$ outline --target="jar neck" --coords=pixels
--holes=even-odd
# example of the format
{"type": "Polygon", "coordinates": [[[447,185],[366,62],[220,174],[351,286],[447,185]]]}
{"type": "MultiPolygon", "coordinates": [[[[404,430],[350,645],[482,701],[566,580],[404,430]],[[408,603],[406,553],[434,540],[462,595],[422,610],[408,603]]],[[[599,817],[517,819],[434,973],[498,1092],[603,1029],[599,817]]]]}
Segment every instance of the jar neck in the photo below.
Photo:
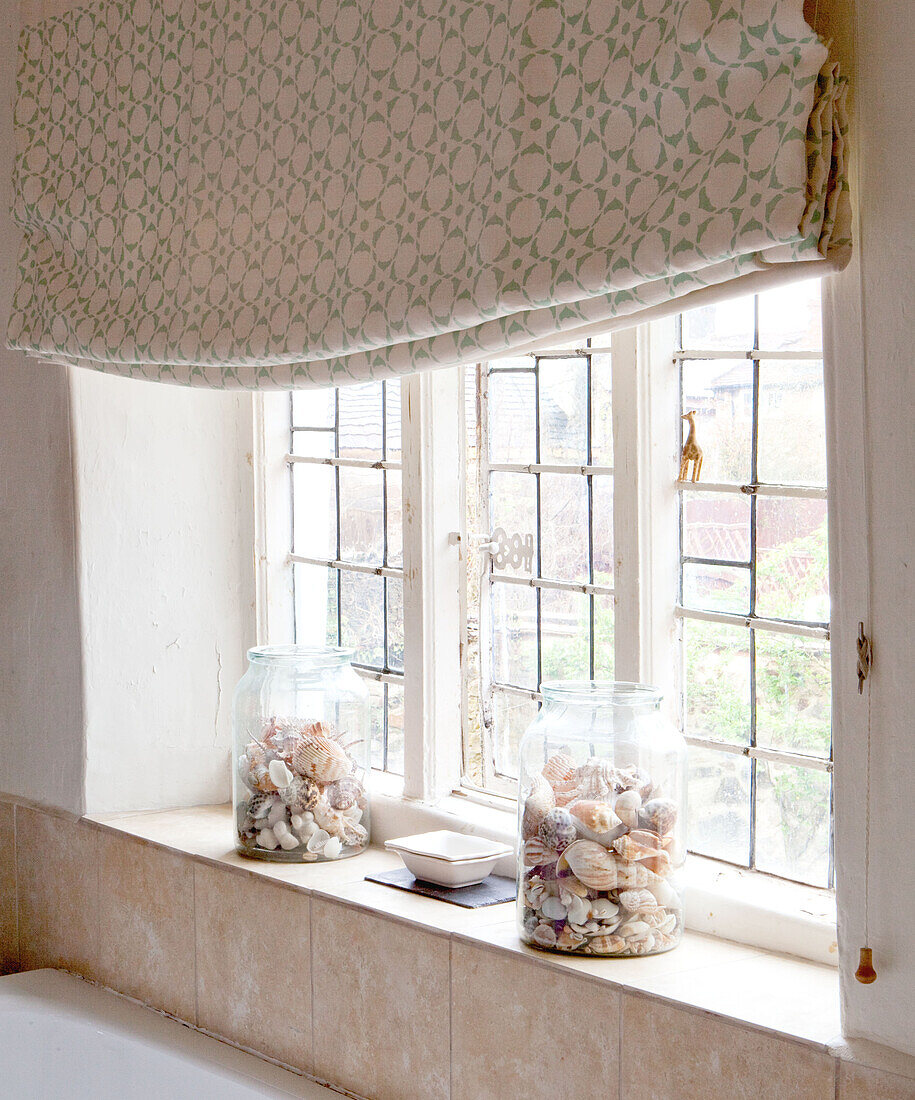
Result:
{"type": "Polygon", "coordinates": [[[601,709],[647,713],[659,710],[663,696],[657,688],[651,685],[611,681],[554,681],[541,684],[541,690],[544,706],[574,707],[592,710],[601,709]]]}
{"type": "Polygon", "coordinates": [[[356,650],[343,647],[321,647],[297,645],[268,645],[255,647],[248,650],[247,655],[249,662],[256,667],[305,672],[335,671],[349,667],[356,650]]]}

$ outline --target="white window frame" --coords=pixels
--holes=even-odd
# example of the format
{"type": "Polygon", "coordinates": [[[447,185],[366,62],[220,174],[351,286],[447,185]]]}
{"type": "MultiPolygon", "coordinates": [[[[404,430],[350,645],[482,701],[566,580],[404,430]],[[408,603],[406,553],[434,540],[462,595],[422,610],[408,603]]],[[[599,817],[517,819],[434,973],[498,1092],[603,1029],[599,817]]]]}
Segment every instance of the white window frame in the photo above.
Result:
{"type": "MultiPolygon", "coordinates": [[[[375,842],[429,828],[456,827],[510,842],[515,840],[517,801],[504,794],[476,789],[464,783],[462,726],[466,626],[464,548],[476,532],[466,532],[464,489],[464,369],[433,371],[402,378],[405,726],[404,776],[373,772],[373,833],[375,842]]],[[[614,430],[615,678],[654,683],[663,690],[668,716],[676,722],[680,688],[676,646],[677,572],[664,548],[679,545],[678,490],[669,473],[679,463],[679,393],[670,380],[675,321],[671,318],[614,333],[610,339],[614,430]]],[[[692,855],[687,862],[687,924],[691,929],[835,965],[835,904],[825,892],[692,855]]],[[[258,642],[284,642],[294,638],[291,550],[292,536],[286,456],[289,436],[288,393],[258,393],[255,398],[255,510],[258,642]]],[[[514,864],[508,859],[496,870],[514,875],[514,864]]]]}

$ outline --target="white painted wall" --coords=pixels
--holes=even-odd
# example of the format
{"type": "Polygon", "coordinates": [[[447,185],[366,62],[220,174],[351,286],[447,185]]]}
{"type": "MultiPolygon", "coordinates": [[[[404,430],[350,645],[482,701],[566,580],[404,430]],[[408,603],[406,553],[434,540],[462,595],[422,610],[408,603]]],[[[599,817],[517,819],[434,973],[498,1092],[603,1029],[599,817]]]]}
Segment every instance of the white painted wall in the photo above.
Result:
{"type": "MultiPolygon", "coordinates": [[[[83,784],[80,654],[67,382],[64,368],[45,366],[39,370],[22,355],[0,347],[0,790],[12,791],[46,804],[78,811],[82,806],[83,784]]],[[[11,198],[12,118],[18,27],[14,3],[0,6],[0,333],[6,330],[19,236],[8,214],[11,198]]]]}
{"type": "MultiPolygon", "coordinates": [[[[832,336],[834,380],[830,402],[836,415],[831,477],[835,479],[837,586],[847,598],[832,638],[837,651],[836,702],[838,903],[845,1031],[915,1054],[915,744],[915,648],[912,641],[915,606],[915,236],[915,5],[911,0],[858,1],[856,105],[860,166],[858,254],[854,266],[832,286],[836,306],[832,336]],[[879,978],[873,986],[860,986],[853,977],[864,936],[864,870],[867,698],[856,694],[854,636],[858,619],[866,619],[865,497],[862,473],[865,466],[871,486],[870,537],[873,582],[871,628],[876,660],[871,687],[870,941],[879,978]],[[862,402],[860,376],[866,361],[866,395],[862,402]],[[862,283],[865,309],[859,326],[862,283]]],[[[836,3],[836,14],[850,17],[837,29],[849,52],[855,40],[852,5],[836,3]]]]}
{"type": "Polygon", "coordinates": [[[198,391],[76,370],[71,374],[76,489],[80,546],[80,594],[84,627],[83,656],[86,690],[86,807],[89,812],[170,807],[223,801],[229,798],[231,693],[243,672],[245,648],[255,643],[251,395],[198,391]]]}

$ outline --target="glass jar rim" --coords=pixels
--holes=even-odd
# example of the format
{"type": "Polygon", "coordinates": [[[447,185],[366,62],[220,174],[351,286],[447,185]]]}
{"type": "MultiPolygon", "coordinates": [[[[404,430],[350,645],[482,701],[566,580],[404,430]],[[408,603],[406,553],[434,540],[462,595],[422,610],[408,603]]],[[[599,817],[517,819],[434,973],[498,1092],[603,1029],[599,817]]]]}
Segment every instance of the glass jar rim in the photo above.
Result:
{"type": "Polygon", "coordinates": [[[285,645],[267,645],[252,647],[247,652],[247,658],[251,663],[290,666],[300,665],[312,669],[338,667],[350,663],[355,655],[355,649],[346,647],[316,646],[287,644],[285,645]]]}
{"type": "Polygon", "coordinates": [[[659,688],[653,685],[621,681],[571,680],[543,682],[539,688],[545,701],[553,701],[567,703],[579,703],[591,706],[613,706],[624,707],[643,706],[659,704],[663,698],[663,694],[659,688]]]}

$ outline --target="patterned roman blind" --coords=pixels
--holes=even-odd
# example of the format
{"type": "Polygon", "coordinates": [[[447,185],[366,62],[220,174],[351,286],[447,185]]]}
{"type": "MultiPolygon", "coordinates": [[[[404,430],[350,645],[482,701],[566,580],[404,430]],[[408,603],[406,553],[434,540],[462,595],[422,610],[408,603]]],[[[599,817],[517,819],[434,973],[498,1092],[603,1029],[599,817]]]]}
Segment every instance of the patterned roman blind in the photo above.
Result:
{"type": "Polygon", "coordinates": [[[25,27],[20,42],[14,213],[24,232],[8,342],[39,357],[147,379],[219,388],[275,388],[339,384],[464,363],[618,327],[699,301],[845,266],[850,252],[843,78],[792,0],[98,0],[25,27]]]}

